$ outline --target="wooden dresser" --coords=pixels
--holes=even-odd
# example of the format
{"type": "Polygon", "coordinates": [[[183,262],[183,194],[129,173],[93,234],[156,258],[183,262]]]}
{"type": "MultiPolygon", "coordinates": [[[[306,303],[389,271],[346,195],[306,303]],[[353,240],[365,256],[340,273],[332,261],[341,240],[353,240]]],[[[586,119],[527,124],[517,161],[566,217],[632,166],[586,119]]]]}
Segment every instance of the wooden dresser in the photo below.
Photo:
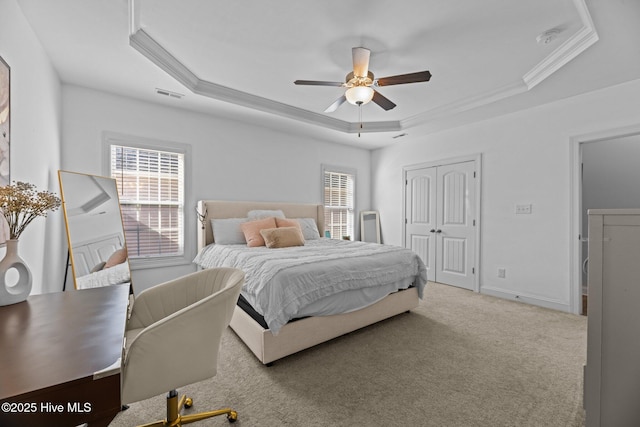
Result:
{"type": "Polygon", "coordinates": [[[640,427],[640,209],[619,210],[589,210],[588,328],[587,363],[585,370],[585,393],[586,427],[627,427],[640,427]]]}

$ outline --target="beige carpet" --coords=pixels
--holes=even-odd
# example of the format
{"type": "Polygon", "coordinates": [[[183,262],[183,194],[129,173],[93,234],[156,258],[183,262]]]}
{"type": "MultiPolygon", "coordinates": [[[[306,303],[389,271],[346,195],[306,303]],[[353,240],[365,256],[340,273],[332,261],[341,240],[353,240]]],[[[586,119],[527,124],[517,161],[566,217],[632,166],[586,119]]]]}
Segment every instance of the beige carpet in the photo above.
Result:
{"type": "MultiPolygon", "coordinates": [[[[278,361],[271,367],[262,366],[230,329],[224,336],[218,374],[215,378],[180,389],[194,397],[194,407],[185,413],[194,412],[230,405],[239,412],[237,426],[293,426],[297,427],[358,426],[396,426],[579,427],[583,425],[582,394],[582,371],[586,356],[586,318],[486,296],[448,286],[430,283],[419,308],[278,361]]],[[[136,403],[116,417],[111,427],[127,427],[164,418],[164,395],[136,403]]],[[[228,426],[226,418],[220,417],[193,424],[200,426],[228,426]]],[[[176,363],[189,363],[189,352],[176,353],[176,363]]]]}

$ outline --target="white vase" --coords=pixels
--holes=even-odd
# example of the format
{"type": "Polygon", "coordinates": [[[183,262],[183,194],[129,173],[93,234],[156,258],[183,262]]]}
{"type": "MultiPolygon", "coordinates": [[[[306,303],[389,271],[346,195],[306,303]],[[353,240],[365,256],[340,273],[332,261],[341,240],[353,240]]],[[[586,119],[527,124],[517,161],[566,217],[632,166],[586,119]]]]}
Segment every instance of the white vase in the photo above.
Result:
{"type": "Polygon", "coordinates": [[[6,241],[6,252],[5,256],[0,262],[0,306],[8,305],[21,302],[26,300],[30,293],[32,288],[32,278],[31,271],[22,259],[18,256],[18,240],[14,239],[10,239],[6,241]],[[19,276],[17,281],[11,285],[7,284],[7,272],[12,269],[15,269],[19,276]]]}

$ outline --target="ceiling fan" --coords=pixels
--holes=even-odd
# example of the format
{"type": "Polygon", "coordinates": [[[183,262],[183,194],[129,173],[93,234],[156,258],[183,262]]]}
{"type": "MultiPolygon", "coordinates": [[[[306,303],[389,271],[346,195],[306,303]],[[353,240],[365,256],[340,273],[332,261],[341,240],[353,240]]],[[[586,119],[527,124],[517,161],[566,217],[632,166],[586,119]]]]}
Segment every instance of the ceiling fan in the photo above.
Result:
{"type": "Polygon", "coordinates": [[[373,74],[369,69],[370,50],[362,47],[352,47],[353,71],[347,74],[344,82],[319,81],[307,80],[297,80],[293,83],[297,85],[328,86],[346,87],[347,89],[344,94],[328,107],[325,111],[327,114],[333,112],[346,101],[354,105],[360,106],[372,101],[387,111],[394,108],[397,105],[374,89],[377,87],[429,81],[432,74],[428,71],[424,71],[387,77],[376,79],[373,74]]]}

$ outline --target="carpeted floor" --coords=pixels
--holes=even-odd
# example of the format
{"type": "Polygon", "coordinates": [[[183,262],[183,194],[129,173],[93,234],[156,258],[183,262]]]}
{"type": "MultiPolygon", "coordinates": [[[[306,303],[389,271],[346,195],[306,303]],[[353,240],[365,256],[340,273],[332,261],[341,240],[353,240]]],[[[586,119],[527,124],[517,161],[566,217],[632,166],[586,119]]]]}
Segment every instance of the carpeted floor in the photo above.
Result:
{"type": "MultiPolygon", "coordinates": [[[[295,427],[363,426],[512,427],[581,427],[585,421],[582,406],[582,376],[586,355],[586,317],[569,314],[499,299],[444,285],[429,283],[420,306],[410,313],[403,314],[278,361],[271,367],[262,366],[230,329],[223,338],[218,375],[212,379],[180,389],[194,398],[194,406],[186,414],[230,405],[239,412],[237,426],[290,426],[295,427]]],[[[131,405],[112,422],[111,427],[129,427],[165,417],[164,395],[131,405]]],[[[200,426],[228,426],[227,418],[219,417],[194,424],[200,426]]],[[[188,363],[189,352],[176,353],[176,363],[188,363]]]]}

